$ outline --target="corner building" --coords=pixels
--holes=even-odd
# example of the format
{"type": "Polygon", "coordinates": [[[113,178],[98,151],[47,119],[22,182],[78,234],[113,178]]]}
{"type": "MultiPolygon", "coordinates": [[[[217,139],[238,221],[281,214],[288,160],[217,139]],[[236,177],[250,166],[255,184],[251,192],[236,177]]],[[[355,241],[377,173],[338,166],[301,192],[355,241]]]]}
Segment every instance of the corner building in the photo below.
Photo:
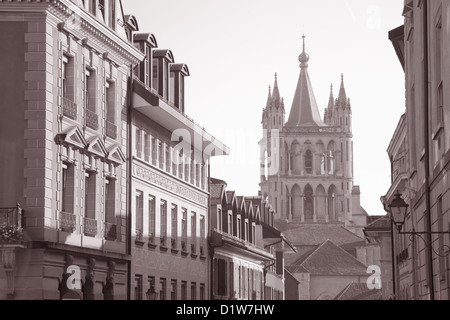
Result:
{"type": "Polygon", "coordinates": [[[65,0],[50,1],[0,1],[0,40],[3,45],[0,55],[1,80],[0,157],[0,223],[13,228],[23,228],[24,241],[0,243],[3,264],[0,265],[0,299],[127,299],[128,285],[128,271],[131,259],[127,243],[128,217],[126,188],[128,177],[126,161],[127,157],[127,95],[131,66],[139,63],[144,55],[133,46],[125,27],[120,0],[69,1],[65,0]],[[71,287],[68,280],[75,270],[75,285],[71,287]]]}
{"type": "Polygon", "coordinates": [[[208,235],[210,186],[209,175],[209,162],[211,156],[229,154],[229,149],[185,114],[184,88],[185,78],[189,76],[189,67],[183,63],[176,63],[172,50],[159,48],[153,34],[139,32],[137,20],[132,16],[128,16],[127,21],[133,31],[134,44],[146,58],[134,71],[132,89],[131,130],[130,134],[132,151],[131,174],[132,178],[130,210],[132,214],[131,228],[132,266],[131,270],[132,288],[131,299],[136,300],[148,299],[155,300],[208,300],[210,296],[210,287],[211,269],[207,239],[208,235]]]}
{"type": "Polygon", "coordinates": [[[261,176],[260,186],[262,195],[273,205],[276,213],[276,219],[298,224],[327,223],[343,224],[349,230],[363,237],[362,229],[366,222],[367,214],[360,205],[360,188],[353,184],[353,167],[352,114],[351,103],[347,96],[342,75],[338,97],[335,100],[332,87],[329,99],[329,103],[324,113],[324,121],[321,118],[308,73],[309,56],[305,51],[305,43],[303,38],[303,51],[299,57],[300,65],[300,74],[288,120],[285,122],[285,113],[284,100],[281,98],[276,75],[272,92],[270,87],[266,106],[263,110],[262,124],[263,128],[263,138],[260,142],[261,176]]]}

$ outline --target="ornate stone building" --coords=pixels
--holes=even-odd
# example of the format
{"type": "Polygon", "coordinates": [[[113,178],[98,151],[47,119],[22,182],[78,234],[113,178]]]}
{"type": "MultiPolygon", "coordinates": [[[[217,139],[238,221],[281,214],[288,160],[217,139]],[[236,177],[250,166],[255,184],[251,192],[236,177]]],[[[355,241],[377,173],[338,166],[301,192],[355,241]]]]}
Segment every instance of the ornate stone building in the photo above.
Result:
{"type": "Polygon", "coordinates": [[[24,241],[8,242],[3,231],[0,247],[4,262],[0,267],[0,299],[127,299],[129,281],[130,251],[128,245],[129,212],[126,186],[129,180],[127,166],[127,94],[132,65],[138,64],[145,56],[133,45],[125,26],[121,0],[103,0],[81,1],[56,0],[52,1],[0,1],[0,41],[3,45],[0,54],[1,83],[0,120],[0,208],[0,224],[14,229],[18,236],[23,226],[24,241]]]}
{"type": "Polygon", "coordinates": [[[362,237],[362,229],[366,222],[367,214],[360,205],[360,188],[353,183],[353,167],[352,112],[350,100],[347,96],[342,75],[338,96],[335,100],[332,87],[323,121],[321,118],[308,73],[309,56],[305,51],[305,43],[303,38],[303,51],[299,57],[300,71],[297,87],[288,119],[285,122],[285,105],[280,95],[276,74],[273,91],[269,88],[267,104],[263,111],[262,123],[264,134],[260,142],[261,172],[261,190],[263,197],[267,197],[277,214],[276,218],[296,223],[339,223],[362,237]]]}

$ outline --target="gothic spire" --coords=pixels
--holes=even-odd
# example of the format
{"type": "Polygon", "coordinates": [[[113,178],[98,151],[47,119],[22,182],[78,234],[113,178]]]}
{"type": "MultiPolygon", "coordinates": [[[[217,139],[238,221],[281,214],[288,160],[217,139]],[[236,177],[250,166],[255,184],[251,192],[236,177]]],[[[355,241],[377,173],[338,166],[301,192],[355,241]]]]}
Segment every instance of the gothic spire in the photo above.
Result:
{"type": "Polygon", "coordinates": [[[345,92],[344,81],[344,76],[345,75],[341,74],[341,84],[339,94],[338,100],[340,101],[344,100],[345,103],[347,101],[346,90],[345,92]]]}
{"type": "Polygon", "coordinates": [[[266,108],[269,108],[271,105],[272,98],[271,91],[271,87],[269,84],[268,96],[266,106],[266,108]]]}
{"type": "Polygon", "coordinates": [[[273,102],[275,107],[278,108],[280,107],[281,103],[281,99],[278,86],[277,77],[277,73],[275,73],[274,88],[273,87],[272,100],[273,102]]]}
{"type": "Polygon", "coordinates": [[[321,119],[317,104],[312,87],[308,72],[308,66],[309,56],[305,50],[305,37],[303,34],[303,50],[299,57],[300,65],[300,73],[297,86],[294,97],[288,121],[285,125],[289,127],[308,126],[327,126],[321,119]]]}

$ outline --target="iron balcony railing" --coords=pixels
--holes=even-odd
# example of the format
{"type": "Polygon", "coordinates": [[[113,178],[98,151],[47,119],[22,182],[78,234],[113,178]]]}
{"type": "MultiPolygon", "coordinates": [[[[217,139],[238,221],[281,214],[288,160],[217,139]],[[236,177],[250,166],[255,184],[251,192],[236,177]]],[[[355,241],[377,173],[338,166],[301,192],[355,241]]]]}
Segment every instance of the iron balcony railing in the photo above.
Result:
{"type": "Polygon", "coordinates": [[[113,123],[109,121],[106,121],[106,135],[111,138],[113,139],[117,139],[117,126],[113,123]]]}
{"type": "Polygon", "coordinates": [[[22,213],[23,211],[19,204],[15,207],[0,208],[0,225],[5,225],[9,227],[13,227],[22,228],[22,220],[23,218],[22,213]]]}
{"type": "Polygon", "coordinates": [[[86,236],[95,237],[97,234],[97,220],[85,217],[84,220],[84,233],[86,236]]]}
{"type": "Polygon", "coordinates": [[[63,98],[63,115],[71,119],[76,120],[77,120],[77,107],[76,103],[64,97],[63,98]]]}
{"type": "Polygon", "coordinates": [[[74,232],[76,228],[76,217],[73,213],[61,212],[60,213],[60,229],[63,231],[70,232],[74,232]]]}
{"type": "Polygon", "coordinates": [[[98,118],[99,118],[98,114],[91,110],[87,109],[86,110],[86,126],[92,129],[97,130],[98,130],[99,125],[98,124],[98,118]]]}
{"type": "Polygon", "coordinates": [[[106,222],[105,221],[104,228],[105,226],[104,231],[105,232],[104,236],[106,240],[116,240],[117,238],[117,226],[118,225],[106,222]]]}

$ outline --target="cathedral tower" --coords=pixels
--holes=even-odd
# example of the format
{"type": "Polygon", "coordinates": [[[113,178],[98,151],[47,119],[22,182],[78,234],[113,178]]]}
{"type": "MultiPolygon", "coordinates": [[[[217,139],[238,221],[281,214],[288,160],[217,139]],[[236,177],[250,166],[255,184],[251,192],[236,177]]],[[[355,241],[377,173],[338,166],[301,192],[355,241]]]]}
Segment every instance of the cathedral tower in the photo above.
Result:
{"type": "Polygon", "coordinates": [[[350,100],[347,96],[342,75],[338,98],[334,100],[333,87],[331,86],[329,101],[322,120],[313,90],[308,71],[309,56],[305,50],[305,38],[303,35],[303,50],[299,57],[300,73],[288,120],[284,123],[284,105],[280,96],[276,75],[273,92],[269,92],[267,104],[263,111],[263,137],[260,142],[261,162],[261,193],[271,203],[278,219],[299,223],[342,223],[349,229],[360,234],[367,215],[360,205],[359,196],[359,187],[353,186],[353,149],[350,100]]]}

